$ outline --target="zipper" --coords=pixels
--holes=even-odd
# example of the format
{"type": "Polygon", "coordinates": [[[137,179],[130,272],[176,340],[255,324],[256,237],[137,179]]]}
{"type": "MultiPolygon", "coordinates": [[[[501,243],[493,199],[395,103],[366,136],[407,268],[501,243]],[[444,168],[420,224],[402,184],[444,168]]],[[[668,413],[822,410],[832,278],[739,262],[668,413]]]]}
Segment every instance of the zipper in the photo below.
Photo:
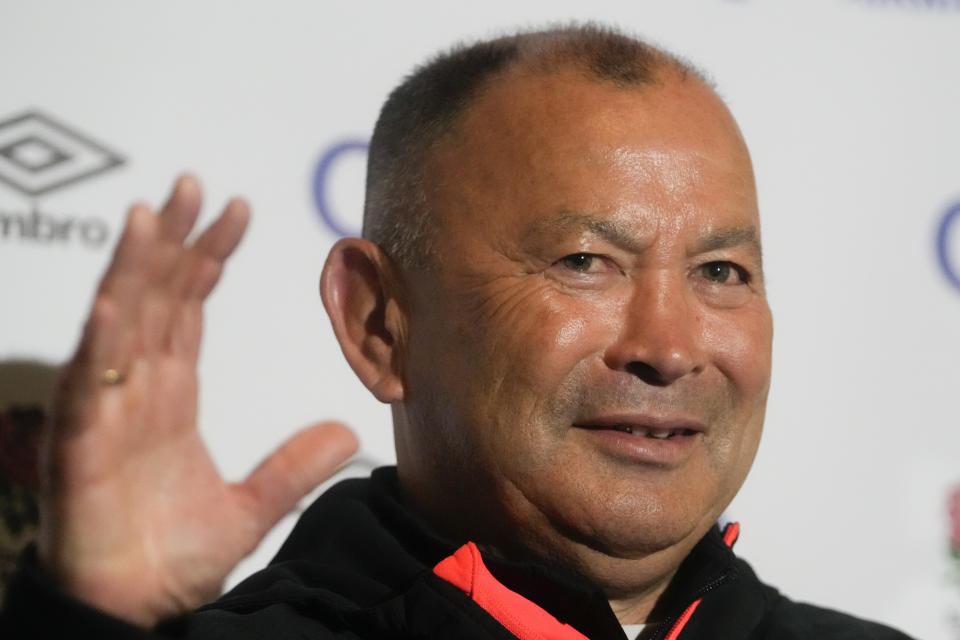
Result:
{"type": "MultiPolygon", "coordinates": [[[[720,586],[729,580],[731,571],[729,568],[717,578],[700,588],[695,594],[695,599],[671,625],[668,632],[662,640],[677,640],[678,636],[702,601],[703,596],[720,586]]],[[[726,525],[722,534],[724,541],[729,548],[733,546],[739,535],[739,523],[733,522],[726,525]]]]}
{"type": "Polygon", "coordinates": [[[664,640],[676,640],[683,628],[702,601],[702,598],[698,598],[684,611],[671,628],[664,640]]]}
{"type": "Polygon", "coordinates": [[[729,580],[729,569],[727,572],[698,590],[695,594],[696,598],[672,624],[668,633],[663,638],[663,640],[676,640],[683,628],[687,623],[695,610],[701,603],[703,596],[725,583],[729,580]]]}

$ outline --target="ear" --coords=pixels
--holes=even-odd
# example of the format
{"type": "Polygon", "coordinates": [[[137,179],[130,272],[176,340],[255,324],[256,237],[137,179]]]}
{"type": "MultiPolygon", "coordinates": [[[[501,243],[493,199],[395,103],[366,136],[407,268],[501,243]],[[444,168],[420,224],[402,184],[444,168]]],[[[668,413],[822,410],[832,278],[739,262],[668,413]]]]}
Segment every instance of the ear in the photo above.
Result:
{"type": "Polygon", "coordinates": [[[406,320],[401,302],[399,280],[390,261],[377,245],[361,238],[345,238],[338,241],[331,250],[324,265],[320,282],[321,298],[344,356],[359,379],[381,402],[391,403],[403,400],[404,390],[400,359],[406,320]]]}

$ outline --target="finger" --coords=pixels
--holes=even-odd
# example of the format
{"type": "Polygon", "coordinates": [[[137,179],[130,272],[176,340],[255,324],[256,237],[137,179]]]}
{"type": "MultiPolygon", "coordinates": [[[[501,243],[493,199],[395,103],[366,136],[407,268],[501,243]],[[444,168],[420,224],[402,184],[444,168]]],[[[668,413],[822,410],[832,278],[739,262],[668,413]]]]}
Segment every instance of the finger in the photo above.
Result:
{"type": "Polygon", "coordinates": [[[158,231],[158,222],[156,217],[147,205],[138,202],[129,209],[123,230],[110,262],[98,288],[98,293],[106,293],[114,297],[121,298],[123,293],[140,288],[140,282],[145,276],[150,264],[152,246],[155,242],[158,231]]]}
{"type": "Polygon", "coordinates": [[[160,212],[160,234],[162,239],[173,244],[183,244],[196,222],[202,205],[202,193],[198,180],[190,174],[184,174],[177,179],[166,202],[160,212]]]}
{"type": "Polygon", "coordinates": [[[164,283],[164,296],[152,299],[163,305],[151,305],[144,317],[145,324],[155,327],[156,331],[147,331],[145,335],[158,338],[147,343],[147,350],[164,346],[173,354],[191,359],[197,357],[200,344],[202,321],[202,302],[210,294],[222,274],[224,262],[237,247],[244,233],[249,220],[249,207],[243,200],[233,199],[225,208],[217,220],[204,231],[192,246],[181,252],[168,281],[164,283]]]}
{"type": "Polygon", "coordinates": [[[107,369],[126,372],[133,358],[129,324],[139,306],[145,274],[149,269],[150,251],[157,234],[157,218],[145,204],[135,204],[131,208],[110,262],[99,285],[81,336],[73,356],[60,372],[56,390],[57,397],[55,422],[63,428],[82,427],[85,423],[84,416],[94,408],[97,394],[108,389],[104,384],[103,375],[107,369]]]}
{"type": "Polygon", "coordinates": [[[119,350],[117,343],[120,328],[115,307],[109,299],[99,297],[93,305],[74,358],[60,371],[55,391],[55,414],[49,423],[61,431],[83,428],[88,422],[85,418],[93,408],[94,398],[98,392],[106,389],[102,381],[103,372],[114,365],[107,364],[119,350]]]}
{"type": "Polygon", "coordinates": [[[248,203],[240,199],[233,199],[225,208],[219,217],[196,241],[174,275],[173,287],[180,297],[189,300],[203,300],[210,294],[219,280],[225,260],[234,252],[242,238],[248,225],[250,215],[248,203]]]}
{"type": "Polygon", "coordinates": [[[149,269],[146,273],[143,285],[159,295],[149,298],[159,303],[150,307],[147,312],[156,326],[166,326],[166,313],[158,312],[156,308],[164,309],[162,301],[170,282],[171,278],[184,254],[183,244],[193,228],[199,215],[202,199],[200,185],[196,178],[186,173],[177,179],[166,202],[161,209],[157,217],[157,232],[154,244],[150,249],[149,269]]]}
{"type": "Polygon", "coordinates": [[[255,522],[262,531],[266,532],[281,518],[292,510],[301,498],[332,475],[358,448],[357,438],[348,428],[339,423],[321,423],[298,432],[255,469],[237,489],[250,500],[255,522]]]}
{"type": "Polygon", "coordinates": [[[248,224],[250,215],[249,206],[243,199],[234,198],[227,205],[219,217],[194,243],[193,248],[216,260],[225,261],[237,247],[248,224]]]}
{"type": "Polygon", "coordinates": [[[125,226],[111,261],[100,283],[82,336],[73,360],[81,367],[99,369],[124,365],[131,355],[118,353],[123,350],[122,345],[130,342],[129,337],[131,320],[139,310],[144,290],[144,283],[150,268],[151,252],[157,233],[157,218],[146,205],[138,204],[130,208],[125,226]]]}
{"type": "Polygon", "coordinates": [[[119,334],[122,329],[118,308],[113,299],[106,296],[100,296],[95,299],[83,330],[79,344],[73,359],[73,364],[86,369],[98,369],[104,366],[110,366],[105,364],[117,350],[119,345],[119,334]]]}

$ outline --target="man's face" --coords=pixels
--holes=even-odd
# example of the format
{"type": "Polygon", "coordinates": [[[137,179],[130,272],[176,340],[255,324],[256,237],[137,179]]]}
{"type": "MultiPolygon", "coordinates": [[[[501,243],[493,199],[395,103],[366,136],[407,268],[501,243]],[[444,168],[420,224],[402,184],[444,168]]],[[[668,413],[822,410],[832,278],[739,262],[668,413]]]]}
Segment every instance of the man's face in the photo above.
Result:
{"type": "Polygon", "coordinates": [[[401,481],[416,502],[446,528],[505,548],[514,543],[538,553],[568,557],[588,552],[629,559],[672,548],[688,550],[720,514],[744,480],[758,445],[769,381],[772,322],[763,287],[757,206],[751,164],[736,125],[717,97],[697,80],[666,75],[656,86],[622,88],[572,71],[537,77],[517,70],[494,82],[432,154],[427,173],[427,197],[436,217],[436,271],[411,275],[410,327],[404,365],[405,400],[399,414],[398,447],[401,481]]]}

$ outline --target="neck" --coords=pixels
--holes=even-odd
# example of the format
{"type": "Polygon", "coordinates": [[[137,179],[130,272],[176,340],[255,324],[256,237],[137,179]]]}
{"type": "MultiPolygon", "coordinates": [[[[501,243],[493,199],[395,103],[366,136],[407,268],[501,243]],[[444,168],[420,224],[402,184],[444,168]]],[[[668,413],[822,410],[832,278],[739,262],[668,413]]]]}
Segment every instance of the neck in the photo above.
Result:
{"type": "Polygon", "coordinates": [[[670,584],[680,563],[686,555],[687,549],[678,550],[673,548],[654,552],[641,557],[625,558],[608,555],[595,549],[582,547],[575,550],[568,550],[569,554],[562,560],[569,566],[573,566],[578,572],[600,588],[605,595],[613,612],[621,624],[641,624],[650,622],[651,613],[670,584]]]}
{"type": "Polygon", "coordinates": [[[669,578],[645,593],[631,597],[619,599],[610,599],[609,604],[621,625],[636,624],[644,624],[651,621],[650,616],[657,602],[669,583],[669,578]]]}

